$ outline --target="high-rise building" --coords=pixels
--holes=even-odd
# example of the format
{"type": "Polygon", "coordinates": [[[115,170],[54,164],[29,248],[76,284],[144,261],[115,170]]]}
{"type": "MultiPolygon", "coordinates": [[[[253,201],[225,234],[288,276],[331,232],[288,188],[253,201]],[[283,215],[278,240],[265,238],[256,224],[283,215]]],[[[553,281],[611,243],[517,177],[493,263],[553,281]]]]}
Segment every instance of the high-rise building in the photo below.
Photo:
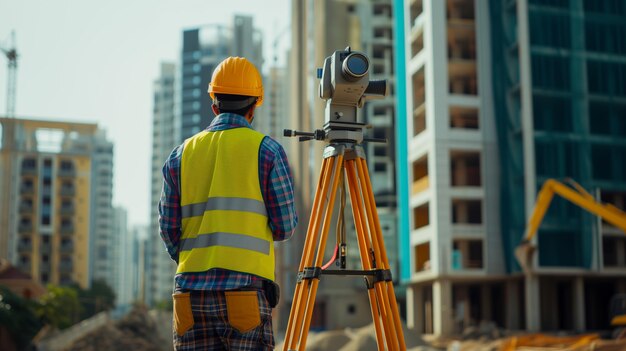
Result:
{"type": "Polygon", "coordinates": [[[149,304],[169,298],[172,288],[172,281],[175,270],[175,264],[168,255],[160,238],[158,223],[158,203],[160,199],[163,179],[162,170],[163,165],[175,146],[180,143],[175,109],[176,73],[176,66],[172,63],[162,63],[160,69],[160,77],[153,82],[153,116],[152,137],[151,182],[150,215],[150,239],[146,241],[144,250],[149,253],[146,255],[144,284],[145,302],[149,304]]]}
{"type": "Polygon", "coordinates": [[[147,241],[153,238],[149,236],[151,226],[147,225],[136,225],[131,228],[130,236],[133,242],[131,255],[132,259],[131,268],[131,276],[129,280],[131,284],[131,291],[132,301],[146,302],[145,285],[147,275],[146,273],[147,269],[146,263],[150,254],[147,248],[147,241]]]}
{"type": "Polygon", "coordinates": [[[212,121],[214,115],[211,109],[212,102],[206,93],[214,70],[221,61],[230,55],[230,28],[222,25],[210,25],[204,27],[188,29],[183,32],[183,40],[180,70],[180,80],[177,84],[180,96],[180,121],[176,121],[181,125],[181,142],[202,130],[212,121]]]}
{"type": "Polygon", "coordinates": [[[276,140],[281,140],[288,117],[288,102],[289,96],[288,85],[285,81],[287,77],[285,67],[272,66],[269,70],[268,74],[263,77],[264,91],[265,96],[263,104],[259,111],[263,114],[255,117],[253,124],[254,129],[271,137],[276,140]]]}
{"type": "Polygon", "coordinates": [[[113,188],[113,155],[114,147],[113,143],[107,140],[104,131],[99,130],[94,139],[94,147],[92,169],[91,175],[92,179],[91,208],[90,215],[90,231],[91,235],[90,246],[90,269],[91,277],[90,281],[95,280],[101,280],[107,283],[112,288],[115,281],[115,276],[113,268],[116,263],[115,255],[113,254],[115,242],[113,224],[112,226],[113,216],[112,198],[113,188]]]}
{"type": "Polygon", "coordinates": [[[626,106],[626,53],[624,44],[612,34],[626,31],[626,5],[620,1],[594,1],[580,0],[487,2],[471,0],[396,0],[395,5],[397,25],[398,105],[406,118],[398,118],[398,158],[409,160],[398,164],[399,224],[401,236],[401,278],[407,286],[407,317],[411,326],[424,333],[450,334],[487,320],[509,329],[548,330],[595,330],[609,327],[608,302],[613,294],[626,291],[626,261],[618,256],[626,241],[615,236],[615,229],[561,199],[555,199],[538,234],[538,256],[534,264],[535,276],[523,277],[512,253],[524,235],[526,222],[533,209],[537,191],[546,179],[570,177],[599,198],[623,208],[626,195],[624,179],[624,122],[618,116],[626,106]]]}
{"type": "Polygon", "coordinates": [[[136,289],[136,273],[137,269],[134,259],[136,241],[133,233],[129,231],[126,208],[118,207],[114,207],[114,213],[113,226],[115,235],[114,242],[114,251],[115,263],[113,271],[115,279],[113,283],[112,288],[116,296],[116,309],[120,312],[124,313],[130,309],[132,304],[136,299],[134,292],[136,289]]]}
{"type": "MultiPolygon", "coordinates": [[[[248,58],[260,71],[263,63],[262,48],[262,40],[260,32],[253,27],[253,17],[238,15],[234,17],[233,26],[217,25],[210,25],[188,29],[183,32],[183,42],[181,58],[180,94],[181,128],[181,142],[207,127],[215,116],[211,108],[212,101],[207,94],[208,87],[214,70],[220,62],[229,56],[238,56],[248,58]]],[[[262,109],[257,113],[263,113],[262,109]]]]}
{"type": "MultiPolygon", "coordinates": [[[[94,188],[101,188],[94,184],[92,172],[98,167],[100,161],[98,147],[109,144],[99,132],[96,124],[20,119],[1,118],[2,138],[0,183],[2,191],[0,218],[0,239],[2,243],[0,255],[7,257],[18,267],[43,284],[50,283],[62,285],[76,283],[86,289],[90,284],[90,250],[92,212],[111,205],[106,196],[100,198],[102,203],[94,203],[94,188]]],[[[105,192],[110,193],[110,187],[105,192]]]]}

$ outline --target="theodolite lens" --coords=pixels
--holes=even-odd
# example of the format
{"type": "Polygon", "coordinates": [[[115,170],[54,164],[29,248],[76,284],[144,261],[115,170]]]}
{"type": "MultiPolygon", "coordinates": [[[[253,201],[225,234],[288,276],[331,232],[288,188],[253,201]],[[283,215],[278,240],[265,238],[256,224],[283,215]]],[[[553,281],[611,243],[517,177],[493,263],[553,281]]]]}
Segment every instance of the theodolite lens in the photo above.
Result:
{"type": "Polygon", "coordinates": [[[357,53],[352,53],[347,56],[343,62],[342,66],[342,70],[346,78],[350,80],[358,79],[364,76],[368,72],[369,64],[368,59],[363,54],[357,53]]]}

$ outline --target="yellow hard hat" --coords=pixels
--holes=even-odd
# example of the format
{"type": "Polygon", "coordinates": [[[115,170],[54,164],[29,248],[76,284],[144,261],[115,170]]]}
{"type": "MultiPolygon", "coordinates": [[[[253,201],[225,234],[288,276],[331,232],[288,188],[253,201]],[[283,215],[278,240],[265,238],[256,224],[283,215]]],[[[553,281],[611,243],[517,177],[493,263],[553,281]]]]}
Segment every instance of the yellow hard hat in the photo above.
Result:
{"type": "Polygon", "coordinates": [[[211,81],[208,90],[211,98],[215,100],[215,94],[222,94],[239,95],[257,97],[256,106],[261,106],[263,101],[263,87],[261,75],[254,65],[246,59],[241,57],[228,57],[217,66],[213,73],[211,81]]]}

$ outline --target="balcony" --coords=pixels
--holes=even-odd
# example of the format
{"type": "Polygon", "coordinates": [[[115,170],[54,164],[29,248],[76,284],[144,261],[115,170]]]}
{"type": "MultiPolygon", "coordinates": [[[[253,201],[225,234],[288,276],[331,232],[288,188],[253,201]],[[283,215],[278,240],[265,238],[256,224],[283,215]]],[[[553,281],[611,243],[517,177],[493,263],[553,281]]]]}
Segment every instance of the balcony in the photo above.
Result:
{"type": "Polygon", "coordinates": [[[59,249],[61,253],[66,254],[70,254],[74,252],[74,244],[70,242],[71,243],[62,244],[59,249]]]}
{"type": "Polygon", "coordinates": [[[68,177],[73,178],[71,177],[76,177],[76,170],[73,168],[62,168],[58,170],[57,175],[59,177],[68,177]]]}
{"type": "Polygon", "coordinates": [[[71,223],[67,223],[69,224],[63,224],[61,225],[59,230],[62,236],[63,235],[70,235],[74,233],[74,225],[71,223]]]}
{"type": "Polygon", "coordinates": [[[33,246],[31,241],[23,242],[25,241],[19,241],[17,247],[18,253],[30,253],[32,252],[32,248],[33,246]]]}
{"type": "Polygon", "coordinates": [[[19,207],[19,213],[22,214],[33,214],[34,210],[34,207],[32,203],[21,203],[19,207]]]}
{"type": "Polygon", "coordinates": [[[62,205],[59,210],[59,213],[62,215],[72,216],[75,212],[75,208],[73,204],[68,204],[70,205],[62,205]]]}
{"type": "Polygon", "coordinates": [[[74,196],[76,192],[74,186],[62,186],[59,191],[59,194],[62,196],[74,196]]]}
{"type": "Polygon", "coordinates": [[[20,194],[23,195],[33,195],[35,190],[35,188],[33,184],[22,184],[20,187],[20,194]]]}
{"type": "Polygon", "coordinates": [[[30,261],[26,262],[21,262],[18,264],[18,268],[23,272],[28,273],[26,274],[31,274],[32,265],[30,261]]]}
{"type": "Polygon", "coordinates": [[[18,228],[18,232],[22,234],[27,234],[32,233],[33,229],[33,224],[29,222],[30,223],[19,223],[18,228]]]}
{"type": "Polygon", "coordinates": [[[21,173],[23,175],[37,175],[37,169],[36,165],[30,164],[22,164],[21,173]]]}
{"type": "Polygon", "coordinates": [[[39,263],[39,271],[44,272],[49,272],[51,268],[51,265],[49,261],[47,262],[43,262],[43,261],[39,263]]]}
{"type": "Polygon", "coordinates": [[[71,273],[73,270],[73,263],[70,261],[61,261],[59,265],[59,271],[62,273],[71,273]]]}

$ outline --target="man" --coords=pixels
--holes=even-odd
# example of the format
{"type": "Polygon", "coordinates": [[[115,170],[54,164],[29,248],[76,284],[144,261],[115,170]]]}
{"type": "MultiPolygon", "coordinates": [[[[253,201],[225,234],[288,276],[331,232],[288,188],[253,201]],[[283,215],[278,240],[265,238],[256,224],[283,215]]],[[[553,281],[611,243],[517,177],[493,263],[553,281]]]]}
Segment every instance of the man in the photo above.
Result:
{"type": "Polygon", "coordinates": [[[253,130],[251,126],[255,110],[263,101],[263,89],[261,77],[254,65],[244,58],[230,56],[215,69],[208,91],[213,101],[212,109],[216,116],[209,126],[174,149],[163,167],[163,190],[159,206],[160,233],[168,252],[177,265],[174,295],[174,349],[179,350],[271,350],[275,347],[272,331],[271,309],[277,303],[278,293],[274,275],[274,241],[286,240],[293,234],[297,221],[291,176],[285,152],[276,141],[253,130]]]}

